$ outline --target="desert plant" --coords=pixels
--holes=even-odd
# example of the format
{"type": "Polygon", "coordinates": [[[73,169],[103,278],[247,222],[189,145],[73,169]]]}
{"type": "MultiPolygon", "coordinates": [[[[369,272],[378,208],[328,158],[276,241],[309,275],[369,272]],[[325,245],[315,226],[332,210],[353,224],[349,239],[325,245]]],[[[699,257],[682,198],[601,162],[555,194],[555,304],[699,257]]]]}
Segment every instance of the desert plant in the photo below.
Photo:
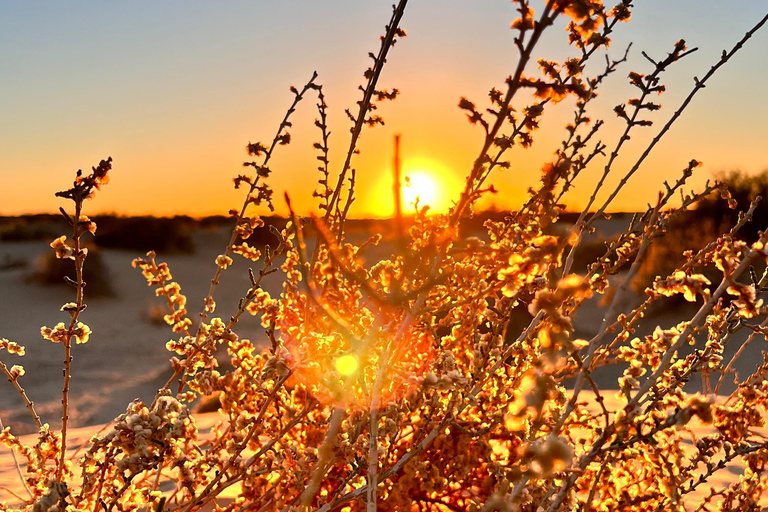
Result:
{"type": "Polygon", "coordinates": [[[23,258],[13,258],[8,255],[4,255],[2,259],[0,259],[0,271],[11,270],[13,269],[24,268],[27,266],[27,260],[23,258]]]}
{"type": "MultiPolygon", "coordinates": [[[[768,358],[727,397],[714,397],[733,364],[722,364],[723,348],[741,330],[763,337],[768,324],[762,299],[768,274],[749,279],[749,267],[767,257],[765,233],[750,245],[735,237],[757,208],[755,202],[730,231],[693,253],[668,277],[655,280],[642,304],[623,310],[629,285],[665,226],[724,185],[712,182],[698,192],[687,191],[686,182],[701,164],[690,160],[647,210],[633,217],[626,233],[607,243],[606,253],[581,274],[574,274],[575,249],[700,89],[768,19],[763,18],[701,78],[602,205],[595,201],[627,140],[653,124],[663,72],[691,52],[681,40],[662,58],[648,58],[650,71],[628,73],[638,95],[615,109],[627,127],[616,137],[601,133],[602,122],[591,122],[586,113],[597,91],[625,59],[609,59],[597,76],[585,76],[585,63],[606,50],[613,30],[630,18],[631,0],[622,0],[610,8],[591,0],[543,2],[537,14],[527,0],[515,1],[519,16],[512,24],[519,60],[501,89],[491,88],[488,109],[463,98],[458,105],[485,136],[460,198],[446,215],[419,211],[409,228],[398,231],[389,259],[365,262],[366,248],[381,241],[377,234],[362,244],[344,238],[356,182],[353,162],[362,128],[383,122],[374,111],[378,102],[397,97],[397,90],[380,90],[378,82],[392,46],[406,34],[400,27],[407,0],[398,1],[366,76],[357,110],[346,112],[352,122],[351,139],[334,185],[330,172],[324,96],[316,74],[301,88],[292,87],[293,100],[271,143],[248,143],[250,173],[235,177],[235,188],[245,188],[244,204],[232,213],[234,228],[228,244],[216,259],[210,290],[195,321],[188,315],[186,299],[166,266],[151,252],[133,263],[169,306],[165,319],[177,337],[168,343],[174,374],[150,404],[133,401],[107,432],[96,435],[76,463],[67,459],[67,417],[72,341],[87,342],[91,330],[79,321],[84,305],[82,234],[96,227],[82,212],[83,199],[105,182],[112,160],[105,160],[59,195],[73,201],[75,213],[61,212],[72,227],[71,243],[62,236],[51,244],[58,256],[76,262],[76,301],[62,307],[70,321],[42,330],[44,338],[64,345],[63,425],[58,432],[41,423],[20,383],[24,369],[0,364],[41,430],[35,444],[27,447],[5,428],[0,437],[25,463],[22,472],[28,496],[18,507],[40,512],[55,509],[190,511],[209,506],[216,510],[628,510],[685,510],[687,496],[710,484],[699,509],[755,510],[767,482],[768,444],[758,431],[768,410],[768,358]],[[290,116],[307,95],[317,96],[320,174],[318,213],[304,219],[293,211],[285,228],[273,230],[277,243],[262,251],[245,242],[263,222],[253,208],[272,205],[269,167],[274,151],[290,143],[290,116]],[[494,191],[486,183],[491,171],[508,166],[507,150],[533,145],[536,128],[549,105],[573,97],[576,111],[553,161],[543,164],[540,183],[519,211],[485,223],[485,238],[461,239],[459,227],[481,197],[494,191]],[[605,172],[568,237],[548,232],[563,209],[562,201],[582,170],[600,161],[605,172]],[[220,277],[235,256],[259,263],[236,311],[217,318],[215,296],[220,277]],[[641,338],[633,336],[648,307],[680,293],[700,307],[691,317],[641,338]],[[618,270],[627,270],[591,340],[575,339],[571,317],[594,295],[605,293],[618,270]],[[568,36],[576,56],[561,62],[539,60],[540,76],[529,71],[541,35],[563,17],[568,18],[568,36]],[[188,404],[198,396],[219,393],[222,421],[205,440],[200,438],[188,404]],[[236,332],[239,319],[246,313],[259,317],[271,346],[262,353],[236,332]],[[625,369],[608,399],[592,372],[613,364],[625,369]],[[260,287],[265,276],[278,270],[285,276],[281,295],[274,298],[260,287]],[[712,476],[738,460],[740,473],[725,485],[714,485],[712,476]],[[687,394],[682,386],[693,374],[702,375],[703,394],[687,394]],[[720,280],[714,285],[694,268],[717,267],[720,280]],[[224,371],[217,358],[217,348],[224,347],[232,367],[224,371]],[[696,438],[691,434],[692,425],[712,425],[696,438]],[[681,357],[682,345],[695,343],[695,352],[681,357]],[[521,307],[529,312],[527,326],[519,321],[521,307]],[[680,193],[681,206],[669,204],[680,193]]],[[[23,355],[20,345],[3,340],[0,349],[23,355]]]]}
{"type": "Polygon", "coordinates": [[[190,234],[194,221],[188,217],[178,216],[170,218],[154,217],[137,217],[127,218],[112,216],[98,216],[93,219],[100,225],[100,236],[95,240],[98,246],[105,248],[129,250],[144,253],[150,250],[155,250],[164,254],[185,253],[192,253],[196,249],[190,234]]]}
{"type": "Polygon", "coordinates": [[[43,240],[47,240],[59,233],[65,224],[57,217],[53,215],[42,214],[40,215],[30,215],[13,218],[4,218],[0,219],[0,240],[11,242],[43,240]]]}
{"type": "MultiPolygon", "coordinates": [[[[37,256],[34,261],[33,267],[27,276],[28,281],[48,286],[53,285],[69,286],[76,281],[76,265],[71,259],[57,257],[55,253],[48,251],[37,256]]],[[[83,280],[89,284],[88,291],[91,297],[107,297],[115,295],[115,291],[112,287],[108,269],[98,248],[91,246],[89,250],[89,264],[83,267],[83,280]]]]}
{"type": "MultiPolygon", "coordinates": [[[[651,285],[656,277],[668,275],[686,262],[686,253],[698,251],[714,241],[739,223],[743,210],[749,208],[750,204],[768,192],[768,171],[754,175],[746,175],[738,172],[720,173],[717,177],[724,187],[699,201],[694,209],[680,213],[665,226],[658,241],[651,246],[647,256],[632,284],[634,289],[639,292],[651,285]]],[[[751,244],[759,239],[761,231],[760,227],[768,226],[768,204],[758,200],[750,215],[751,221],[743,224],[733,234],[735,238],[751,244]]],[[[716,278],[717,269],[708,269],[700,265],[695,271],[702,272],[710,279],[716,278]]],[[[763,264],[756,264],[756,271],[763,271],[763,264]]]]}

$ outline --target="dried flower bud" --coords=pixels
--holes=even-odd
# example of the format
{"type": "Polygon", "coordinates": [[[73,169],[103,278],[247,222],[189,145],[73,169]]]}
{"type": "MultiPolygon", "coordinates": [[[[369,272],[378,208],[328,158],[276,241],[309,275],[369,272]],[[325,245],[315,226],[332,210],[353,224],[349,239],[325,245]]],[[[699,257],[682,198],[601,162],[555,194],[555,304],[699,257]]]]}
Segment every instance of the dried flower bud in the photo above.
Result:
{"type": "Polygon", "coordinates": [[[25,371],[23,367],[19,365],[14,365],[10,370],[9,374],[10,372],[11,379],[15,380],[24,375],[25,371]]]}
{"type": "Polygon", "coordinates": [[[17,343],[8,340],[3,337],[0,341],[0,351],[4,350],[8,350],[8,353],[20,356],[25,356],[25,348],[17,343]]]}
{"type": "Polygon", "coordinates": [[[56,258],[61,259],[69,258],[70,259],[74,259],[74,252],[73,248],[69,246],[66,242],[67,236],[61,236],[53,241],[49,246],[55,250],[56,258]]]}
{"type": "Polygon", "coordinates": [[[553,475],[562,471],[568,467],[573,457],[573,450],[566,440],[561,437],[548,436],[545,440],[538,440],[529,445],[525,450],[524,457],[529,458],[530,462],[528,463],[529,473],[539,478],[553,475]]]}
{"type": "Polygon", "coordinates": [[[220,255],[216,258],[215,262],[218,267],[222,269],[226,269],[229,265],[231,265],[233,261],[229,256],[224,255],[220,255]]]}

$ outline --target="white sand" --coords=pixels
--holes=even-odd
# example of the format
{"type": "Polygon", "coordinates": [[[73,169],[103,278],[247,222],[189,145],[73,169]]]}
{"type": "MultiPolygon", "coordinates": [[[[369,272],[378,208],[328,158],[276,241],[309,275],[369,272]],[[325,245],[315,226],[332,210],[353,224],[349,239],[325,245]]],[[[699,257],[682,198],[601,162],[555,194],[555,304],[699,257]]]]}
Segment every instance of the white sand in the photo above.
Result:
{"type": "MultiPolygon", "coordinates": [[[[148,287],[139,270],[131,267],[131,260],[144,254],[113,250],[101,250],[116,297],[89,299],[86,291],[87,310],[81,315],[81,320],[92,328],[93,333],[88,344],[74,346],[71,388],[71,420],[74,427],[108,422],[126,409],[126,405],[137,397],[149,402],[171,374],[168,360],[171,355],[165,348],[166,341],[177,337],[168,326],[153,324],[146,319],[146,312],[152,304],[163,305],[165,301],[155,297],[153,289],[148,287]]],[[[30,269],[13,269],[0,272],[0,336],[24,345],[28,354],[21,358],[4,353],[0,356],[6,365],[21,364],[27,372],[20,380],[44,421],[54,426],[60,424],[63,357],[63,348],[40,337],[40,327],[68,320],[69,314],[58,311],[63,304],[74,300],[74,288],[67,286],[43,286],[25,281],[30,269]]],[[[158,261],[168,261],[174,280],[181,284],[183,293],[187,295],[190,318],[195,321],[215,271],[214,259],[226,245],[227,233],[221,229],[214,231],[199,231],[195,235],[198,250],[192,255],[158,255],[158,261]]],[[[224,273],[216,294],[217,314],[227,319],[235,311],[240,297],[250,285],[246,270],[249,262],[237,256],[234,264],[224,273]]],[[[20,398],[12,387],[3,380],[0,384],[0,415],[5,425],[12,425],[16,434],[30,431],[31,425],[20,398]]],[[[0,243],[0,262],[4,256],[32,260],[39,254],[51,250],[45,242],[0,243]]],[[[237,328],[239,335],[255,340],[264,338],[263,330],[253,317],[244,314],[237,328]]],[[[265,289],[276,295],[280,290],[279,274],[265,279],[265,289]]]]}

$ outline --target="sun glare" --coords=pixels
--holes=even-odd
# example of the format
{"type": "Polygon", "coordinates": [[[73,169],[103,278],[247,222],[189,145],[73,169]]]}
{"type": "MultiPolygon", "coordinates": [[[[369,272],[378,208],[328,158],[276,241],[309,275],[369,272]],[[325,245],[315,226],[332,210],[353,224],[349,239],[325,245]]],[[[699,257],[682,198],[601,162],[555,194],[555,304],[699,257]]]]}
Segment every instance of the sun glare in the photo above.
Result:
{"type": "Polygon", "coordinates": [[[334,363],[337,371],[343,376],[349,376],[355,373],[359,366],[358,360],[355,356],[347,354],[348,355],[342,355],[336,359],[334,363]]]}
{"type": "Polygon", "coordinates": [[[415,205],[417,201],[419,206],[429,205],[435,207],[440,197],[439,183],[435,180],[433,176],[425,172],[418,171],[411,173],[406,173],[402,189],[402,193],[403,205],[406,210],[410,209],[415,205]]]}
{"type": "MultiPolygon", "coordinates": [[[[401,185],[400,190],[402,211],[404,215],[413,215],[417,197],[419,210],[428,205],[430,214],[443,213],[448,211],[460,194],[462,185],[456,178],[449,167],[440,161],[431,158],[417,157],[404,160],[401,175],[401,185]]],[[[369,205],[375,216],[386,217],[395,215],[395,205],[393,193],[393,173],[391,168],[382,168],[375,184],[363,198],[369,205]]]]}

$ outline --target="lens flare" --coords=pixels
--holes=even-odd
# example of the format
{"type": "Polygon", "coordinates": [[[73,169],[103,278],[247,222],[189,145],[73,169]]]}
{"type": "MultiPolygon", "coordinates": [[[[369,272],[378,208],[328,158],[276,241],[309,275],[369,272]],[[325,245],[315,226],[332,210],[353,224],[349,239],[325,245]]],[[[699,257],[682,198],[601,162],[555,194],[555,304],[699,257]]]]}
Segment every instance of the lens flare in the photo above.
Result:
{"type": "Polygon", "coordinates": [[[302,385],[322,403],[347,408],[367,408],[371,402],[373,388],[377,387],[381,405],[401,399],[414,389],[420,386],[434,358],[434,338],[431,332],[419,326],[410,326],[392,343],[394,333],[391,328],[365,334],[366,343],[362,345],[352,343],[342,335],[334,331],[324,333],[318,332],[317,326],[305,326],[305,333],[300,326],[291,327],[284,325],[282,330],[282,345],[279,356],[291,370],[291,375],[286,382],[287,386],[302,385]],[[379,372],[381,364],[386,364],[387,371],[380,377],[379,372]],[[386,351],[390,353],[384,361],[380,355],[386,351]]]}
{"type": "Polygon", "coordinates": [[[343,376],[350,376],[357,372],[359,365],[358,361],[356,357],[352,355],[346,354],[347,355],[342,355],[335,360],[334,365],[337,371],[343,376]]]}

